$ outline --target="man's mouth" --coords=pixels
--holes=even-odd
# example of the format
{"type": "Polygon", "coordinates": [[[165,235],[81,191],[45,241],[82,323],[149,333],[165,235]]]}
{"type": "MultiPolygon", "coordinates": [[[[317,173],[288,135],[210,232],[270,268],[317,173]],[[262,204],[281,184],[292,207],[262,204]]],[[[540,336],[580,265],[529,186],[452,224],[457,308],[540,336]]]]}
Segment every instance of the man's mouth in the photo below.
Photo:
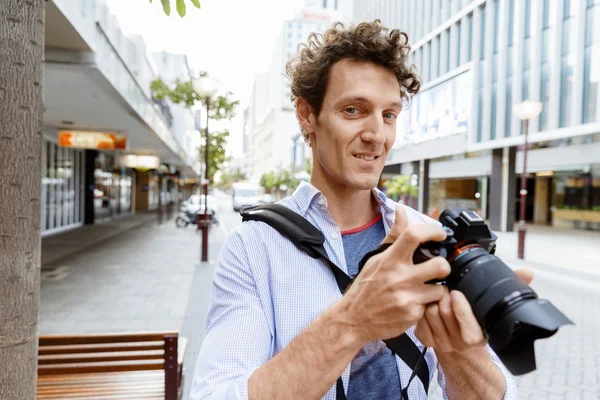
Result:
{"type": "Polygon", "coordinates": [[[354,154],[354,157],[367,161],[372,161],[379,158],[379,156],[370,155],[358,154],[354,154]]]}

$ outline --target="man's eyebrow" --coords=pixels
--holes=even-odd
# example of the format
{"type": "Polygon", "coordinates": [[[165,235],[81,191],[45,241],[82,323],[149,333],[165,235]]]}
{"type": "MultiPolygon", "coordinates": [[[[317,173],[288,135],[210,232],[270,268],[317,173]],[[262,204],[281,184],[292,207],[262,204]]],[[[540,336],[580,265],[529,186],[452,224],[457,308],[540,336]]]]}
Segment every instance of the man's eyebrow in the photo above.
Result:
{"type": "MultiPolygon", "coordinates": [[[[343,98],[339,100],[339,103],[358,102],[371,102],[368,98],[361,96],[348,96],[350,97],[343,98]]],[[[398,101],[394,101],[389,104],[389,107],[394,107],[402,109],[402,102],[398,101]]]]}

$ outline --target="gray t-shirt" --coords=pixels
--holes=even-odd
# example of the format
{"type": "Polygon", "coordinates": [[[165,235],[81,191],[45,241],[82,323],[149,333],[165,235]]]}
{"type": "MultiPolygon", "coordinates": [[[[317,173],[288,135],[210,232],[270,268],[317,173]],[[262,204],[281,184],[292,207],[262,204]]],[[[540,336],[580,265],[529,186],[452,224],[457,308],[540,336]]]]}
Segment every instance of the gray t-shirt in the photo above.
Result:
{"type": "MultiPolygon", "coordinates": [[[[400,382],[395,357],[383,341],[376,341],[367,344],[359,352],[351,363],[351,371],[347,399],[352,400],[377,399],[400,399],[400,382]]],[[[379,245],[385,237],[385,229],[381,215],[365,226],[348,231],[342,231],[343,246],[349,275],[354,277],[358,272],[358,264],[364,255],[379,245]]]]}

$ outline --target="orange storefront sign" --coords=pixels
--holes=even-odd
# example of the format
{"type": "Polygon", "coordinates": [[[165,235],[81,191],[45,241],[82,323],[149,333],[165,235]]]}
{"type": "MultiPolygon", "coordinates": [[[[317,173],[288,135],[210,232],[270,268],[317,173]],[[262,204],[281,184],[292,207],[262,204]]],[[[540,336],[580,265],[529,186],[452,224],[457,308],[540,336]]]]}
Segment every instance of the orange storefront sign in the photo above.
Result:
{"type": "Polygon", "coordinates": [[[59,131],[58,138],[58,144],[62,147],[107,150],[127,150],[127,138],[124,136],[112,133],[100,132],[76,131],[59,131]]]}

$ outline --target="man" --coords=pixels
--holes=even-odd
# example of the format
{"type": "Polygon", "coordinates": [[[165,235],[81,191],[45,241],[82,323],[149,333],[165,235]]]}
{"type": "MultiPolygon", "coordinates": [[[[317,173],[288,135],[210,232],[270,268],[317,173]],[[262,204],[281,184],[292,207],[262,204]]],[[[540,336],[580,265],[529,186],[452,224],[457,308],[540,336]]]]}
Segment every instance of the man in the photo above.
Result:
{"type": "MultiPolygon", "coordinates": [[[[489,347],[465,297],[459,292],[449,293],[445,286],[424,283],[430,280],[447,276],[451,269],[447,261],[439,257],[418,265],[412,264],[412,254],[421,242],[445,239],[445,233],[439,224],[409,208],[396,205],[375,188],[396,134],[396,120],[408,98],[418,91],[420,83],[412,67],[405,65],[410,49],[406,35],[396,30],[389,32],[377,20],[346,29],[339,23],[319,38],[312,34],[308,44],[287,66],[299,124],[312,149],[313,165],[310,183],[301,184],[294,194],[280,202],[309,220],[326,235],[325,246],[330,259],[350,276],[357,274],[359,260],[382,241],[393,243],[387,250],[371,258],[343,297],[326,262],[310,258],[274,229],[261,222],[247,221],[230,233],[217,262],[206,334],[197,364],[191,399],[320,399],[399,399],[413,371],[381,341],[406,332],[421,348],[430,347],[425,356],[431,379],[437,368],[439,382],[447,399],[516,399],[513,380],[489,347]],[[338,377],[342,377],[344,394],[338,393],[338,377]]],[[[422,383],[415,379],[407,389],[409,399],[427,399],[422,383]]]]}

